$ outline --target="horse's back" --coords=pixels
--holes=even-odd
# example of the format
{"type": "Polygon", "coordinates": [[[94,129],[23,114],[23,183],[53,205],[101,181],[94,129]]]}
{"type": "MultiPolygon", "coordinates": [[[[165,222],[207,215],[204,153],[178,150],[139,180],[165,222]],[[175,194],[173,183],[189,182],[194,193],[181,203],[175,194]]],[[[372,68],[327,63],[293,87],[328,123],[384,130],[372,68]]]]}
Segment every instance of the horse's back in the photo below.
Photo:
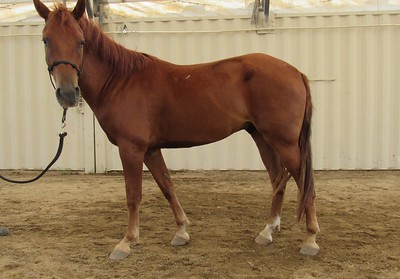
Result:
{"type": "MultiPolygon", "coordinates": [[[[260,131],[267,133],[272,133],[284,127],[288,129],[292,126],[299,127],[304,113],[305,101],[304,87],[300,73],[297,69],[283,61],[268,55],[257,53],[230,58],[208,63],[192,65],[177,65],[159,60],[152,73],[152,84],[150,90],[146,89],[147,92],[153,91],[155,95],[161,95],[157,99],[158,104],[154,103],[156,98],[152,97],[152,106],[158,106],[156,115],[163,118],[163,122],[156,122],[158,134],[162,135],[161,146],[179,146],[182,142],[186,142],[188,146],[197,145],[216,141],[228,136],[232,133],[253,125],[260,131]]],[[[298,133],[296,128],[294,133],[298,133]]]]}

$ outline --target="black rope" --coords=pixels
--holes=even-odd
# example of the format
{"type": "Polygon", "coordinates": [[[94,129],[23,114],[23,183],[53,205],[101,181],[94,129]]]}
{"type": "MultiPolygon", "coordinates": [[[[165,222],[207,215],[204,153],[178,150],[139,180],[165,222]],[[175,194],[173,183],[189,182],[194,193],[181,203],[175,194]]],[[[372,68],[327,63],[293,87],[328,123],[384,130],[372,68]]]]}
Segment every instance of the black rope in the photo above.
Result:
{"type": "MultiPolygon", "coordinates": [[[[26,180],[15,180],[7,178],[1,175],[0,174],[0,178],[6,181],[11,183],[24,184],[30,183],[35,181],[41,178],[50,168],[59,158],[61,154],[63,149],[64,139],[67,135],[67,132],[61,132],[59,135],[59,145],[55,156],[53,159],[43,171],[36,177],[32,179],[26,180]]],[[[65,126],[66,114],[67,109],[64,108],[62,119],[62,129],[65,126]]]]}

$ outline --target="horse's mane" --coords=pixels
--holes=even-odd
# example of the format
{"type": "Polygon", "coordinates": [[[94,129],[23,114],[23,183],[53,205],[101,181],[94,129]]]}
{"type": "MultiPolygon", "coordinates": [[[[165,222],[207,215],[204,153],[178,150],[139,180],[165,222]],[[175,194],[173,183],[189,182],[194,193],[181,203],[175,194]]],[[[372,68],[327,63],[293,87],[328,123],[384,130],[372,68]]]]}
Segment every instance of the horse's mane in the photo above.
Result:
{"type": "MultiPolygon", "coordinates": [[[[114,71],[114,73],[123,74],[127,74],[138,71],[144,68],[153,57],[149,55],[131,50],[124,47],[117,43],[107,35],[91,20],[84,15],[78,22],[84,34],[86,46],[89,50],[91,52],[98,55],[110,64],[114,71]]],[[[69,10],[61,4],[56,4],[53,15],[63,21],[68,20],[68,13],[70,14],[69,10]]]]}

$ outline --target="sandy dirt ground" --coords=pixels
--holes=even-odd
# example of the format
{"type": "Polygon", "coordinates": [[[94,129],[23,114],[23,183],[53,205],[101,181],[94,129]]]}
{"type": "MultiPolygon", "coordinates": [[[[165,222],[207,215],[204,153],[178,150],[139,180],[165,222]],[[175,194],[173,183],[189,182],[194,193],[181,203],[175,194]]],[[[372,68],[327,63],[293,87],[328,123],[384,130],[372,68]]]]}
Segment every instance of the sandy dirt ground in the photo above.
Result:
{"type": "MultiPolygon", "coordinates": [[[[60,172],[50,173],[39,181],[29,185],[15,186],[0,182],[0,226],[7,225],[11,234],[0,238],[0,278],[276,278],[400,278],[400,171],[358,171],[316,172],[317,208],[321,231],[317,239],[322,251],[315,257],[303,256],[298,252],[306,232],[304,221],[298,225],[295,219],[297,189],[292,180],[289,182],[284,207],[281,231],[274,234],[274,243],[267,246],[258,246],[253,240],[266,224],[271,192],[265,172],[257,171],[185,171],[171,173],[179,198],[191,222],[188,228],[192,241],[186,246],[177,248],[169,245],[176,230],[171,210],[149,173],[144,174],[143,198],[140,217],[141,235],[140,244],[133,247],[130,257],[122,261],[110,261],[107,256],[124,235],[127,222],[127,213],[122,174],[89,175],[60,172]]],[[[29,172],[8,172],[3,174],[21,178],[34,175],[29,172]]]]}

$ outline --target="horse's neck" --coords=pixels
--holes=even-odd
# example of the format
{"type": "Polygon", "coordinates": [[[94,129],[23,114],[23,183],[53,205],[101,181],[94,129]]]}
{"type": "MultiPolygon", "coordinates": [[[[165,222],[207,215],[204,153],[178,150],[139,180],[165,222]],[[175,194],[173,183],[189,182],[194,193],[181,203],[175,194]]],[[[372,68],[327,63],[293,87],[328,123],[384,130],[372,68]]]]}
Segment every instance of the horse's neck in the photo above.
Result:
{"type": "Polygon", "coordinates": [[[83,72],[80,78],[79,82],[82,92],[82,96],[92,109],[94,111],[95,111],[99,102],[99,98],[101,98],[104,90],[109,80],[112,75],[112,68],[99,57],[89,51],[85,51],[84,57],[83,68],[83,72]]]}

